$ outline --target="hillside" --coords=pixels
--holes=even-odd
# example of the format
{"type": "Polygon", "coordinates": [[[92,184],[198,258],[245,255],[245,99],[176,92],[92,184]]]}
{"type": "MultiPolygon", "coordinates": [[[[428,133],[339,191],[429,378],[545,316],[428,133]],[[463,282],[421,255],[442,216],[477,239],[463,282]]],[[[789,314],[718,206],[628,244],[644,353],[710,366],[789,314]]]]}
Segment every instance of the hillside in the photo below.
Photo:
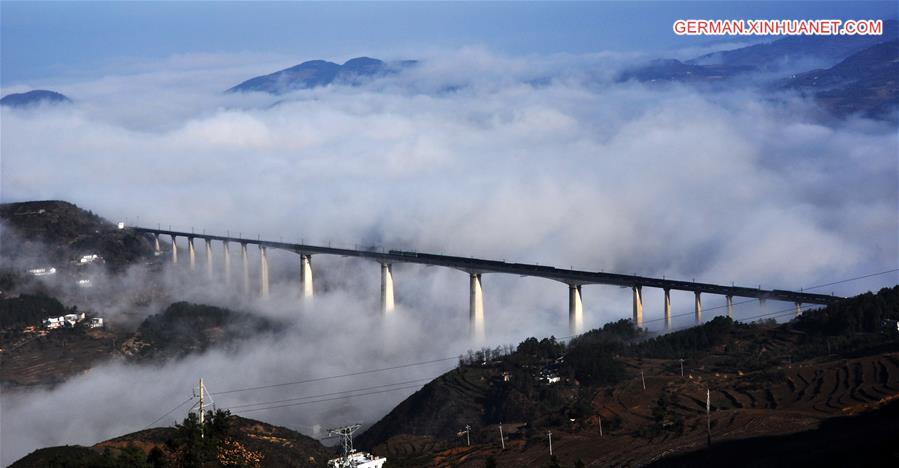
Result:
{"type": "MultiPolygon", "coordinates": [[[[741,324],[721,316],[699,327],[652,338],[633,332],[626,320],[588,333],[565,346],[550,339],[525,341],[511,355],[493,353],[489,359],[478,358],[437,379],[407,399],[358,438],[358,444],[390,458],[397,465],[481,466],[493,459],[499,466],[550,465],[546,433],[552,430],[554,453],[562,466],[572,466],[579,460],[598,465],[643,465],[683,454],[686,465],[707,456],[700,452],[707,444],[705,413],[706,389],[710,391],[712,440],[716,445],[745,440],[745,452],[764,460],[788,442],[765,444],[751,442],[756,437],[794,437],[806,446],[826,444],[829,436],[819,438],[801,434],[833,434],[832,427],[857,426],[873,420],[883,429],[890,427],[891,404],[899,395],[899,341],[895,335],[882,332],[882,320],[899,319],[899,286],[852,298],[820,310],[806,312],[800,318],[782,326],[773,323],[741,324]],[[465,446],[464,425],[471,425],[471,448],[465,446]],[[506,438],[506,450],[499,448],[499,424],[506,438]],[[680,358],[685,358],[683,377],[680,372],[680,358]],[[555,384],[546,379],[550,376],[559,378],[555,384]]],[[[871,446],[884,447],[882,439],[870,438],[871,446]]],[[[891,456],[888,452],[876,452],[871,457],[891,456]]]]}
{"type": "Polygon", "coordinates": [[[278,328],[275,323],[267,319],[246,313],[205,305],[178,302],[171,305],[163,312],[146,318],[131,337],[122,345],[121,350],[130,359],[136,361],[154,360],[158,361],[180,357],[192,353],[201,353],[212,347],[220,348],[237,345],[243,340],[265,333],[274,333],[278,328]]]}
{"type": "Polygon", "coordinates": [[[85,254],[98,254],[112,271],[120,270],[133,263],[153,257],[152,248],[147,238],[127,230],[120,230],[112,223],[91,212],[65,201],[32,201],[17,203],[0,204],[0,221],[6,229],[0,230],[0,255],[7,259],[27,259],[31,256],[42,256],[53,262],[57,269],[72,263],[85,254]]]}
{"type": "Polygon", "coordinates": [[[656,467],[733,466],[759,467],[790,466],[895,466],[899,463],[899,451],[895,437],[899,432],[899,401],[893,400],[878,410],[856,416],[836,417],[823,421],[819,428],[788,435],[759,437],[717,443],[706,449],[663,459],[649,465],[656,467]]]}
{"type": "Polygon", "coordinates": [[[138,364],[178,359],[193,353],[200,353],[212,348],[225,349],[239,346],[243,341],[264,333],[274,333],[277,327],[269,320],[248,314],[215,307],[181,302],[173,304],[160,313],[147,317],[134,332],[113,326],[91,329],[83,322],[70,329],[45,330],[39,325],[43,318],[76,312],[51,297],[24,295],[18,297],[0,299],[0,334],[3,343],[0,349],[0,385],[8,386],[55,385],[107,361],[115,359],[138,364]]]}
{"type": "Polygon", "coordinates": [[[838,115],[862,113],[870,117],[883,118],[899,109],[899,39],[865,49],[847,58],[831,68],[810,71],[799,75],[787,81],[784,87],[798,90],[811,95],[825,108],[838,115]]]}
{"type": "Polygon", "coordinates": [[[48,90],[34,90],[26,92],[9,94],[0,99],[0,106],[5,106],[17,108],[35,107],[43,104],[48,105],[72,103],[72,101],[66,96],[57,92],[48,90]]]}
{"type": "Polygon", "coordinates": [[[224,428],[207,428],[207,439],[215,439],[210,447],[195,438],[196,421],[191,424],[190,418],[177,427],[147,429],[98,443],[91,447],[73,446],[50,447],[37,450],[10,465],[13,468],[23,468],[55,466],[71,468],[82,468],[102,466],[124,467],[201,466],[194,463],[197,459],[197,453],[204,449],[211,451],[213,458],[223,462],[213,466],[284,467],[318,467],[326,465],[327,460],[335,456],[332,450],[325,447],[318,441],[286,428],[236,416],[229,416],[220,419],[210,414],[209,419],[221,426],[221,420],[225,421],[224,428]]]}
{"type": "Polygon", "coordinates": [[[619,81],[637,80],[643,82],[689,82],[696,83],[721,81],[756,69],[752,66],[706,65],[687,63],[674,59],[657,59],[646,65],[624,71],[619,77],[619,81]]]}

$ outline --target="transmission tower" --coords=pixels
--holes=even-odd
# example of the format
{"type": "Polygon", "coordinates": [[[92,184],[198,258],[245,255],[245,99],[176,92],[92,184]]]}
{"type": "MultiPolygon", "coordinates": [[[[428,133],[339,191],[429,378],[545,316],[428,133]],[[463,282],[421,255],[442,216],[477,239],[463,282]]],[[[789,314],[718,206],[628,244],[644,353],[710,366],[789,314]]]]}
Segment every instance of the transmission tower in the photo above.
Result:
{"type": "Polygon", "coordinates": [[[359,423],[330,429],[326,430],[330,436],[343,438],[343,458],[342,467],[351,467],[349,456],[354,452],[353,445],[352,436],[361,426],[359,423]]]}

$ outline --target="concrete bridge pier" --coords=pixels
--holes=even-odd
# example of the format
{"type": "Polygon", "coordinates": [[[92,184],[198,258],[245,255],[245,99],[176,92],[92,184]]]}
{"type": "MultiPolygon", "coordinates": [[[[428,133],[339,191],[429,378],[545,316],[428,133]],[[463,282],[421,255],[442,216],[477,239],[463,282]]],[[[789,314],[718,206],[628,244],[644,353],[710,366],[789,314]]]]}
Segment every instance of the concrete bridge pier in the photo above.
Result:
{"type": "Polygon", "coordinates": [[[485,330],[484,309],[483,296],[480,273],[470,273],[470,333],[472,340],[478,343],[483,343],[485,339],[485,330]]]}
{"type": "Polygon", "coordinates": [[[632,288],[633,292],[633,322],[635,327],[641,329],[644,327],[643,307],[642,296],[642,286],[635,286],[632,288]]]}
{"type": "Polygon", "coordinates": [[[305,254],[301,254],[301,283],[302,293],[304,301],[308,301],[312,299],[314,295],[313,281],[313,277],[311,265],[311,255],[305,254]]]}
{"type": "Polygon", "coordinates": [[[392,265],[387,263],[381,263],[381,311],[384,316],[389,315],[395,310],[394,287],[392,273],[392,265]]]}
{"type": "Polygon", "coordinates": [[[664,313],[665,329],[670,331],[672,328],[672,321],[670,291],[671,290],[666,288],[664,291],[664,313]]]}
{"type": "Polygon", "coordinates": [[[207,275],[210,280],[212,280],[214,275],[213,266],[213,254],[212,241],[209,239],[205,239],[206,259],[206,263],[207,275]]]}
{"type": "Polygon", "coordinates": [[[176,240],[176,236],[172,235],[171,238],[171,242],[172,262],[173,264],[177,264],[178,260],[178,250],[176,240]]]}
{"type": "Polygon", "coordinates": [[[267,250],[265,246],[259,246],[260,260],[260,296],[265,299],[269,297],[269,276],[267,256],[267,250]]]}
{"type": "Polygon", "coordinates": [[[249,280],[249,266],[248,259],[247,244],[242,242],[241,245],[242,274],[242,288],[244,296],[249,296],[250,291],[249,280]]]}
{"type": "Polygon", "coordinates": [[[223,241],[223,256],[225,283],[226,285],[230,285],[231,281],[231,260],[229,246],[229,241],[223,241]]]}
{"type": "Polygon", "coordinates": [[[196,253],[194,243],[194,237],[188,237],[188,243],[189,265],[191,270],[195,270],[196,264],[196,253]]]}
{"type": "Polygon", "coordinates": [[[701,295],[700,291],[695,291],[695,323],[698,325],[702,323],[702,314],[701,295]]]}
{"type": "Polygon", "coordinates": [[[154,247],[155,255],[157,255],[158,256],[161,252],[161,250],[159,238],[159,234],[154,234],[154,247]]]}
{"type": "Polygon", "coordinates": [[[581,334],[583,330],[583,309],[581,285],[571,284],[569,286],[569,328],[571,336],[581,334]]]}
{"type": "Polygon", "coordinates": [[[727,294],[726,299],[726,303],[727,317],[733,319],[734,306],[733,301],[733,296],[727,294]]]}

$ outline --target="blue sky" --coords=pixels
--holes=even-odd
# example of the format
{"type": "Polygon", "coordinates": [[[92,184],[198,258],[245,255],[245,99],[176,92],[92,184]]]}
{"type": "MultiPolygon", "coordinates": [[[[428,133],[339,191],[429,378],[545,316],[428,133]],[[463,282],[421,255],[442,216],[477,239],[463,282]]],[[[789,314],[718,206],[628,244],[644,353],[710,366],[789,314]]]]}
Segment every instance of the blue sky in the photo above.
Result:
{"type": "Polygon", "coordinates": [[[298,62],[314,58],[337,58],[363,54],[381,57],[412,56],[419,47],[446,48],[477,45],[508,54],[555,53],[581,53],[605,50],[632,51],[659,51],[698,44],[698,40],[673,36],[670,23],[679,18],[896,18],[897,2],[705,2],[489,3],[369,3],[171,2],[155,3],[133,2],[103,3],[83,2],[41,3],[3,1],[0,5],[0,30],[2,35],[0,81],[5,86],[33,80],[45,80],[72,74],[98,74],[116,62],[162,58],[178,54],[205,53],[275,53],[295,56],[298,62]]]}

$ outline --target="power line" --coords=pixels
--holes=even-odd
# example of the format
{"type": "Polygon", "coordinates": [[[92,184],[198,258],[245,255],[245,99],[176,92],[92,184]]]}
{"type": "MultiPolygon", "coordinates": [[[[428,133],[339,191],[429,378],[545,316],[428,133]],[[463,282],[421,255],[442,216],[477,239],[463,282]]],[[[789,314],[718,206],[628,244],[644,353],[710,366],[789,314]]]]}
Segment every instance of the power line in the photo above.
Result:
{"type": "MultiPolygon", "coordinates": [[[[267,407],[244,410],[238,412],[245,413],[273,409],[304,405],[345,399],[350,397],[343,396],[345,397],[337,397],[314,400],[267,407]]],[[[409,385],[411,386],[400,387],[384,390],[362,393],[350,396],[353,398],[377,394],[381,394],[400,390],[421,388],[419,385],[409,385]]]]}
{"type": "Polygon", "coordinates": [[[221,395],[249,391],[280,387],[321,381],[375,373],[404,368],[420,366],[458,359],[458,355],[450,357],[442,358],[433,360],[416,362],[400,365],[376,369],[359,371],[351,373],[294,381],[252,387],[240,388],[217,392],[217,395],[221,395]]]}
{"type": "MultiPolygon", "coordinates": [[[[776,317],[783,316],[795,313],[796,309],[794,306],[790,308],[784,309],[768,313],[752,316],[740,318],[739,320],[735,319],[735,321],[743,321],[767,317],[776,317]]],[[[692,324],[694,325],[690,325],[671,329],[670,331],[679,331],[703,325],[692,324]]],[[[812,304],[806,306],[802,306],[799,310],[807,310],[817,306],[812,304]]]]}
{"type": "Polygon", "coordinates": [[[813,286],[806,288],[802,288],[802,290],[809,290],[848,282],[886,274],[894,272],[899,272],[899,268],[898,268],[875,273],[869,274],[853,278],[813,286]]]}
{"type": "MultiPolygon", "coordinates": [[[[436,376],[422,378],[388,384],[367,387],[321,394],[309,395],[286,399],[263,402],[249,403],[234,405],[227,407],[230,409],[273,404],[297,401],[322,397],[352,393],[400,385],[404,385],[434,380],[441,375],[436,376]]],[[[351,396],[355,395],[347,395],[351,396]]]]}
{"type": "Polygon", "coordinates": [[[149,428],[161,420],[193,399],[194,399],[194,396],[191,396],[158,418],[142,429],[145,430],[149,428]]]}

